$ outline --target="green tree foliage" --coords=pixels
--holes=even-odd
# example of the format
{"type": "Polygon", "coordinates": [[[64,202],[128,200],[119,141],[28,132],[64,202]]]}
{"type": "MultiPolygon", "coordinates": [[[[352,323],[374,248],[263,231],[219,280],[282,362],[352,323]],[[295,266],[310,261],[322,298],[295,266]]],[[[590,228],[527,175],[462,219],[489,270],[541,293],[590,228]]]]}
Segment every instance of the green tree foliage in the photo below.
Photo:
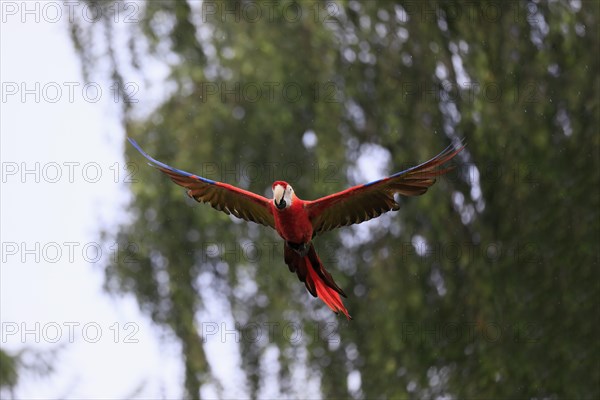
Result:
{"type": "Polygon", "coordinates": [[[370,223],[321,236],[316,244],[325,262],[349,297],[346,303],[355,320],[347,322],[337,318],[321,303],[313,299],[284,265],[280,239],[266,228],[239,222],[185,198],[183,190],[143,163],[139,155],[128,146],[127,159],[139,164],[132,189],[131,219],[118,231],[118,242],[127,254],[106,268],[106,286],[109,291],[132,293],[156,323],[170,329],[181,344],[187,397],[198,397],[203,384],[216,383],[205,353],[203,322],[221,323],[232,315],[242,339],[252,337],[258,327],[272,326],[274,334],[238,343],[250,396],[257,397],[266,379],[262,366],[267,350],[276,349],[282,394],[301,398],[308,383],[294,378],[299,364],[325,397],[428,398],[445,395],[460,398],[600,397],[598,330],[599,156],[598,3],[585,1],[381,2],[292,2],[285,0],[270,4],[246,1],[146,2],[138,22],[117,33],[106,12],[104,25],[75,20],[70,29],[85,70],[93,72],[95,59],[89,41],[95,31],[103,31],[114,78],[123,81],[129,66],[146,73],[140,59],[150,56],[168,62],[171,93],[147,120],[134,119],[129,108],[124,112],[125,129],[155,157],[176,167],[268,195],[273,179],[287,179],[301,198],[312,199],[357,183],[358,161],[389,156],[388,173],[427,159],[450,143],[466,137],[468,146],[458,159],[459,167],[420,198],[400,199],[402,210],[370,223]],[[117,43],[127,42],[131,61],[118,63],[115,54],[117,43]],[[302,328],[296,341],[275,325],[302,328]]]}
{"type": "Polygon", "coordinates": [[[4,351],[0,349],[0,389],[5,389],[11,391],[16,385],[18,381],[18,357],[11,355],[4,351]]]}

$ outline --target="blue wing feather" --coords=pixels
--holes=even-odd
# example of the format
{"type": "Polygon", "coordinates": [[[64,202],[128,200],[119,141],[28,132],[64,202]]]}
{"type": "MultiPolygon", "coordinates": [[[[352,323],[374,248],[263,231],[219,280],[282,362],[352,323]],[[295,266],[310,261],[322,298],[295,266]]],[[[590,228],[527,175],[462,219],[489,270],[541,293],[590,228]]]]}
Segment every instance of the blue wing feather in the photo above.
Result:
{"type": "Polygon", "coordinates": [[[150,161],[149,165],[156,167],[163,168],[180,175],[196,179],[205,183],[213,185],[217,183],[212,180],[172,167],[159,161],[155,159],[149,155],[139,146],[135,140],[131,138],[127,138],[130,143],[136,148],[136,150],[148,160],[150,161]]]}
{"type": "MultiPolygon", "coordinates": [[[[459,147],[451,144],[437,155],[433,158],[418,165],[411,167],[407,169],[393,174],[388,177],[383,178],[367,183],[361,186],[367,187],[385,180],[401,176],[417,169],[421,168],[432,161],[442,156],[446,153],[449,153],[455,149],[459,147]]],[[[464,138],[461,139],[461,143],[460,147],[466,146],[466,142],[464,138]]]]}

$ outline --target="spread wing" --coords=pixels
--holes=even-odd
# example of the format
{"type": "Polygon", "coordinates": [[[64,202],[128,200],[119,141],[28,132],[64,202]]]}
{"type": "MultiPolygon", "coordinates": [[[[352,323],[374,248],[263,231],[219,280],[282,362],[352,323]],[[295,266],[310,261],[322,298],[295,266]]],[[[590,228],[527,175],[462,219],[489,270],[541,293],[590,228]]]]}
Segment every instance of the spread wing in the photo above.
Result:
{"type": "Polygon", "coordinates": [[[225,183],[218,182],[208,179],[174,168],[154,159],[142,150],[135,140],[128,138],[129,142],[148,160],[150,161],[150,165],[158,169],[167,175],[177,184],[187,189],[187,194],[192,198],[201,203],[208,203],[214,208],[227,214],[231,214],[239,218],[257,223],[274,228],[274,218],[271,211],[270,202],[267,198],[225,183]]]}
{"type": "Polygon", "coordinates": [[[382,179],[362,185],[355,186],[348,189],[307,203],[307,209],[312,223],[314,235],[340,227],[363,222],[379,216],[385,212],[398,210],[399,206],[394,199],[394,195],[411,196],[421,195],[426,192],[429,187],[435,183],[435,178],[450,171],[454,167],[438,168],[449,161],[463,149],[464,145],[458,147],[450,146],[429,161],[382,179]]]}

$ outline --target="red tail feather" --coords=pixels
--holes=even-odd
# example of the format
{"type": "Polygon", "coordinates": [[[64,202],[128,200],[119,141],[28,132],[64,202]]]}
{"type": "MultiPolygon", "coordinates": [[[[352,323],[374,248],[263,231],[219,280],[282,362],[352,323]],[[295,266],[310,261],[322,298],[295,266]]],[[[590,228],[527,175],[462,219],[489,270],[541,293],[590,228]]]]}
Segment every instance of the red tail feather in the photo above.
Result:
{"type": "Polygon", "coordinates": [[[284,259],[291,272],[295,272],[300,280],[305,283],[307,289],[313,296],[318,297],[324,302],[336,313],[341,311],[349,320],[351,318],[341,299],[340,294],[345,297],[343,290],[336,284],[330,273],[326,271],[315,251],[314,247],[311,242],[307,255],[303,257],[286,244],[284,251],[284,259]]]}
{"type": "Polygon", "coordinates": [[[326,284],[319,276],[314,269],[310,264],[308,257],[305,257],[305,261],[308,265],[308,273],[307,280],[311,280],[314,284],[318,297],[324,302],[336,313],[341,311],[350,321],[351,317],[343,304],[339,294],[333,289],[326,284]]]}

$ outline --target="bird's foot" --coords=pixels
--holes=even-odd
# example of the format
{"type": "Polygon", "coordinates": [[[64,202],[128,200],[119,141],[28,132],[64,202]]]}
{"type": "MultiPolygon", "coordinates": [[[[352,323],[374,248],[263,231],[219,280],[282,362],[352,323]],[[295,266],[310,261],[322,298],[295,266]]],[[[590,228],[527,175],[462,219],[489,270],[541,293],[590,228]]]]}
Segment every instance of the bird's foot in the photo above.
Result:
{"type": "Polygon", "coordinates": [[[288,241],[285,243],[292,249],[298,253],[301,257],[305,257],[307,254],[310,248],[310,242],[304,243],[295,243],[288,241]]]}

